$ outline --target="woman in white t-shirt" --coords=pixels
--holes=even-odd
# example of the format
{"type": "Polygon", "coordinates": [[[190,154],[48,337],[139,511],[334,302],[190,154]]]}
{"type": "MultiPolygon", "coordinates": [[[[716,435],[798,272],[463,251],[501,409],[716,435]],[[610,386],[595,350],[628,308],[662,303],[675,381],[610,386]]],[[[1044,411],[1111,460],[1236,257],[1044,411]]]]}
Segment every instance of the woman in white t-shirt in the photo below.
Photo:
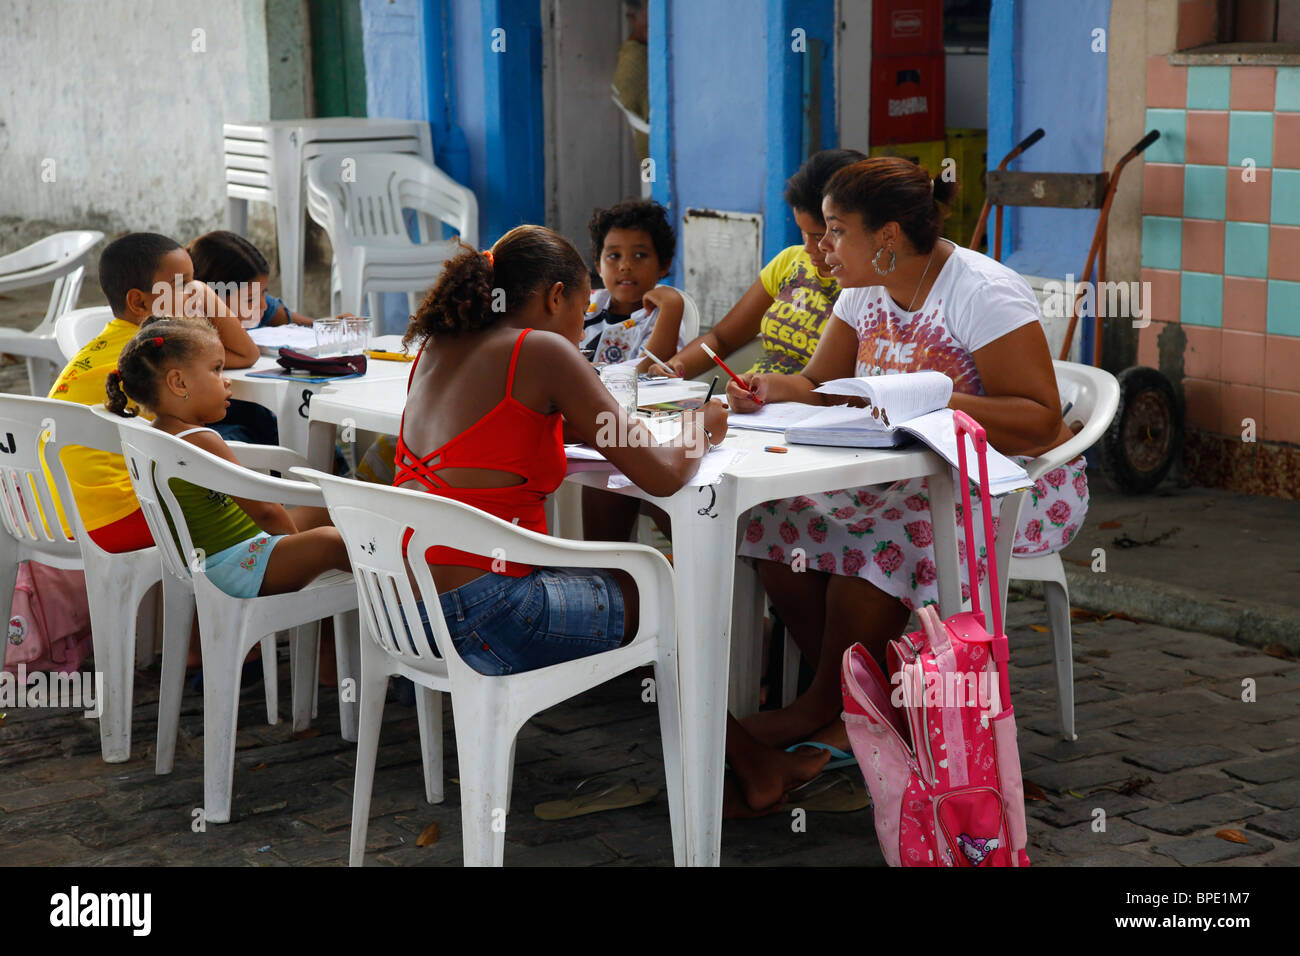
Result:
{"type": "MultiPolygon", "coordinates": [[[[1035,297],[1021,276],[990,258],[939,238],[943,209],[957,188],[901,158],[872,158],[844,168],[828,183],[823,200],[826,261],[842,289],[813,358],[801,374],[742,376],[760,400],[830,403],[812,389],[834,378],[934,369],[946,373],[955,385],[950,405],[979,420],[996,449],[1023,462],[1061,444],[1073,435],[1062,419],[1056,380],[1035,297]]],[[[925,479],[764,502],[749,513],[740,554],[755,558],[772,603],[817,671],[812,687],[790,707],[753,716],[745,724],[762,742],[785,745],[811,738],[844,747],[839,668],[844,649],[859,641],[882,663],[887,643],[901,634],[914,607],[937,602],[937,582],[925,479]],[[806,572],[791,570],[798,548],[806,557],[806,572]]],[[[1089,503],[1083,457],[1046,476],[1031,493],[1018,527],[1015,554],[1024,555],[1060,550],[1073,538],[1089,503]]],[[[750,395],[732,383],[727,392],[733,412],[746,413],[757,407],[750,395]]],[[[970,593],[962,561],[963,595],[970,593]]],[[[986,565],[982,556],[977,571],[983,581],[986,565]]]]}

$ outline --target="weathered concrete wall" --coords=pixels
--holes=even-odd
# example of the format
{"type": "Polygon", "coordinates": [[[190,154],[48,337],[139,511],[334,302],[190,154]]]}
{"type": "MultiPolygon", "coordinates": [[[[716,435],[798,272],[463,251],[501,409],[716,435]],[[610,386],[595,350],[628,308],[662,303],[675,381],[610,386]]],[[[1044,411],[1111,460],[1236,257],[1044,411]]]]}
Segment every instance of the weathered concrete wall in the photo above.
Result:
{"type": "Polygon", "coordinates": [[[265,0],[265,11],[270,119],[305,117],[315,115],[311,67],[311,53],[308,0],[265,0]]]}
{"type": "MultiPolygon", "coordinates": [[[[270,111],[265,0],[5,0],[0,45],[5,81],[0,86],[0,226],[0,236],[10,249],[48,231],[43,222],[62,227],[91,226],[112,234],[128,230],[155,230],[182,240],[224,224],[226,204],[222,163],[222,122],[266,118],[270,111]]],[[[266,244],[262,212],[270,207],[253,204],[255,241],[266,244]]]]}

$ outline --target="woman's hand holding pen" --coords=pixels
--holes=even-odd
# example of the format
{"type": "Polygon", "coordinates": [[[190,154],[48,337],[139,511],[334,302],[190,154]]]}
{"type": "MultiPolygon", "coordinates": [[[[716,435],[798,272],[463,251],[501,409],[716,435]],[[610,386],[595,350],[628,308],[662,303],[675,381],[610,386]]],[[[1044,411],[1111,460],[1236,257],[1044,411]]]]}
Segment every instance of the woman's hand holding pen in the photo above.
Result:
{"type": "Polygon", "coordinates": [[[738,376],[746,387],[742,388],[733,381],[728,381],[726,388],[727,401],[731,408],[738,413],[752,413],[765,404],[777,400],[773,394],[773,380],[783,377],[778,375],[745,373],[738,376]]]}

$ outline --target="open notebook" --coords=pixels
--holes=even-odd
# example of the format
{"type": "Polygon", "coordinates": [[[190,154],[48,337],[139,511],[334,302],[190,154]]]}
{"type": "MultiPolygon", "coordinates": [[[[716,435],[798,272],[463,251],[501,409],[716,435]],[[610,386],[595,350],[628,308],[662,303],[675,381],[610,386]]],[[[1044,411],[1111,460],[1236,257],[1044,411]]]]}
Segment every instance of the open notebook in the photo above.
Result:
{"type": "MultiPolygon", "coordinates": [[[[935,371],[917,372],[834,380],[821,385],[817,391],[829,394],[853,396],[864,399],[870,404],[867,408],[836,406],[823,408],[786,428],[785,439],[792,443],[884,448],[901,444],[911,436],[919,439],[956,468],[958,464],[956,437],[951,410],[947,406],[952,394],[952,382],[945,374],[935,371]]],[[[990,492],[996,496],[1030,486],[1027,471],[989,446],[988,453],[990,492]]],[[[968,463],[975,463],[974,450],[968,439],[968,463]]]]}
{"type": "Polygon", "coordinates": [[[840,405],[816,409],[787,425],[786,438],[792,442],[860,447],[891,447],[904,442],[907,433],[901,426],[928,413],[947,407],[952,393],[952,381],[944,374],[935,370],[896,374],[838,379],[824,383],[815,390],[820,393],[864,399],[869,407],[861,408],[840,405]]]}

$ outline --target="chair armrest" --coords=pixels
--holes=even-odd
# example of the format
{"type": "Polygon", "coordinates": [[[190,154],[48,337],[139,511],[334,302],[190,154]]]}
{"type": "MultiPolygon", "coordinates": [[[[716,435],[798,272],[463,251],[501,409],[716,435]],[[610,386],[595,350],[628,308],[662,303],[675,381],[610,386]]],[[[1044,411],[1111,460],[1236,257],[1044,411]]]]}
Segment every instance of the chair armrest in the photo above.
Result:
{"type": "MultiPolygon", "coordinates": [[[[428,540],[430,529],[417,527],[409,546],[413,554],[433,546],[456,546],[454,542],[491,542],[486,555],[492,557],[492,549],[499,548],[508,562],[540,566],[616,569],[628,572],[641,594],[642,635],[675,626],[675,620],[659,621],[676,602],[675,574],[667,559],[653,548],[632,543],[574,541],[528,530],[463,504],[445,499],[438,499],[444,511],[439,515],[438,540],[428,540]],[[666,596],[672,603],[662,604],[666,596]]],[[[385,495],[410,496],[412,520],[419,523],[419,508],[429,509],[431,496],[423,492],[401,489],[385,489],[385,495]]],[[[308,468],[293,468],[290,473],[304,481],[314,482],[324,479],[340,484],[348,481],[308,468]]]]}
{"type": "Polygon", "coordinates": [[[311,483],[261,475],[244,467],[221,462],[229,468],[222,468],[219,476],[204,476],[195,480],[205,487],[230,496],[277,503],[287,506],[325,507],[324,498],[319,486],[311,483]]]}
{"type": "Polygon", "coordinates": [[[1093,445],[1097,438],[1084,432],[1079,433],[1066,442],[1031,460],[1025,466],[1031,481],[1036,481],[1048,472],[1063,465],[1077,457],[1093,445]]]}
{"type": "Polygon", "coordinates": [[[0,256],[0,293],[52,282],[84,267],[91,248],[103,238],[103,234],[95,231],[84,232],[77,248],[68,250],[68,237],[76,234],[76,231],[54,234],[4,256],[0,256]]]}
{"type": "Polygon", "coordinates": [[[243,442],[234,441],[226,443],[242,466],[251,470],[264,473],[273,470],[286,474],[292,467],[304,467],[308,465],[307,459],[295,450],[284,446],[272,446],[243,442]]]}

